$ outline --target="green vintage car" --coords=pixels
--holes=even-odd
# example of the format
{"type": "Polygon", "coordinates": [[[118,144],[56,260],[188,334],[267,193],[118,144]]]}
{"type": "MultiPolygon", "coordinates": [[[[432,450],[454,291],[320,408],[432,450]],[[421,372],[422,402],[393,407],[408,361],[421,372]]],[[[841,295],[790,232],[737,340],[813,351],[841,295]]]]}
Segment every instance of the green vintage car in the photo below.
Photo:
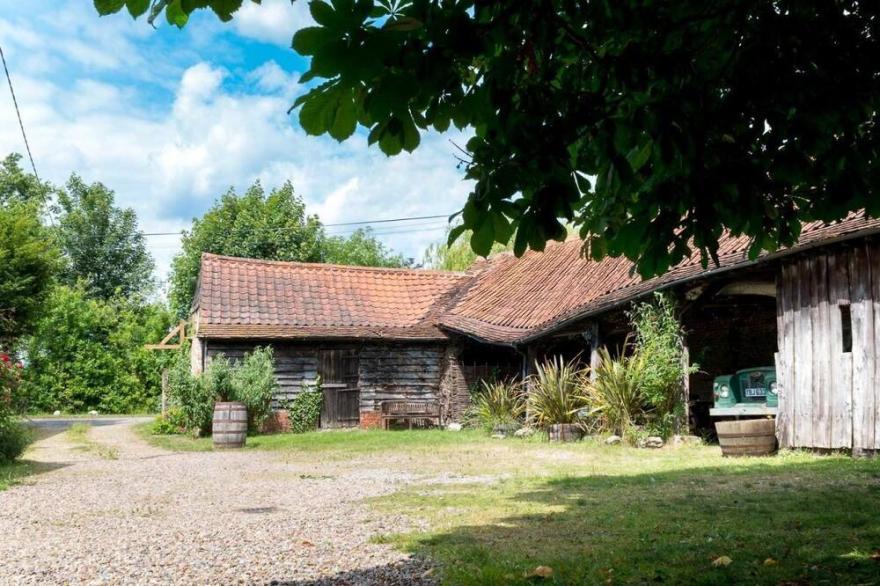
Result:
{"type": "Polygon", "coordinates": [[[776,415],[778,403],[776,372],[773,366],[743,369],[738,371],[734,374],[719,376],[714,379],[713,387],[714,405],[709,414],[714,417],[741,416],[759,416],[776,415]]]}

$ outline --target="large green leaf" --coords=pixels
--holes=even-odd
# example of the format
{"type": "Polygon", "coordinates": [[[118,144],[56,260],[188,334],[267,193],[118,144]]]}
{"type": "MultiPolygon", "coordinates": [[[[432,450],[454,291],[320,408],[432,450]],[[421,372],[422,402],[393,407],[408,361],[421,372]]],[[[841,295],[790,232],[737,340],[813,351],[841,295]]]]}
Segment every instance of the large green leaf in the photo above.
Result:
{"type": "Polygon", "coordinates": [[[336,38],[328,29],[321,27],[306,27],[296,32],[292,40],[292,48],[302,55],[313,55],[325,45],[336,38]]]}
{"type": "Polygon", "coordinates": [[[356,110],[350,92],[339,92],[333,118],[328,130],[331,137],[341,142],[346,139],[354,133],[356,126],[356,110]]]}
{"type": "Polygon", "coordinates": [[[126,4],[126,0],[94,0],[94,6],[100,15],[107,15],[118,12],[126,4]]]}
{"type": "Polygon", "coordinates": [[[309,4],[310,13],[315,22],[322,26],[330,28],[336,28],[341,24],[339,16],[331,5],[321,0],[312,0],[309,4]]]}
{"type": "Polygon", "coordinates": [[[149,8],[151,0],[126,0],[125,4],[130,14],[133,18],[137,18],[146,13],[149,8]]]}
{"type": "Polygon", "coordinates": [[[173,0],[166,5],[165,13],[167,22],[180,28],[183,28],[186,24],[188,20],[188,13],[184,11],[181,5],[181,0],[173,0]]]}

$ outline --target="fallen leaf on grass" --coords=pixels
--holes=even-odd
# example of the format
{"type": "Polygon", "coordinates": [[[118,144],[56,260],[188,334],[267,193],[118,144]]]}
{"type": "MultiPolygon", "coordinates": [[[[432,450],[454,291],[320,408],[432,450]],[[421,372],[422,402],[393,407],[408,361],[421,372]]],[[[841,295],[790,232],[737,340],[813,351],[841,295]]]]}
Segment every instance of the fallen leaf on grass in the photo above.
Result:
{"type": "Polygon", "coordinates": [[[545,579],[551,577],[553,574],[553,570],[550,566],[538,566],[531,571],[526,573],[524,576],[526,578],[538,578],[545,579]]]}
{"type": "Polygon", "coordinates": [[[303,540],[302,543],[303,546],[308,547],[314,547],[314,545],[312,542],[305,540],[303,540]]]}
{"type": "Polygon", "coordinates": [[[720,556],[712,561],[712,565],[716,567],[725,567],[730,565],[733,561],[730,557],[726,556],[720,556]]]}
{"type": "Polygon", "coordinates": [[[875,561],[880,562],[880,549],[876,549],[870,554],[870,558],[875,561]]]}
{"type": "Polygon", "coordinates": [[[778,564],[777,560],[776,560],[771,557],[769,557],[764,560],[763,565],[766,566],[776,565],[778,564]]]}

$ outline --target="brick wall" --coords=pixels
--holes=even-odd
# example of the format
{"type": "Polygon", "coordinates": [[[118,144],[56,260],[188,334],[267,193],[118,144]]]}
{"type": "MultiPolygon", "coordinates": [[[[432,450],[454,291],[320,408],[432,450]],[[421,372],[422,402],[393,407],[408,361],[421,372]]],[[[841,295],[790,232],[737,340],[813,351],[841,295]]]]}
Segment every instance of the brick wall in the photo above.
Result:
{"type": "Polygon", "coordinates": [[[359,426],[363,429],[372,429],[381,427],[382,425],[381,413],[378,411],[370,411],[362,410],[360,413],[360,419],[359,426]]]}

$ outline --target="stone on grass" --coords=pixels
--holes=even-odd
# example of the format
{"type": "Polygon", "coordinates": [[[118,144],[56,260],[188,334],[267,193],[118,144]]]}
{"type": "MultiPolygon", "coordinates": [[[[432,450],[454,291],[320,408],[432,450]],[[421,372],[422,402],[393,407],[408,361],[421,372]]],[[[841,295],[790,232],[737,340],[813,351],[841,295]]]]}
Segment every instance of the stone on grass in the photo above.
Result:
{"type": "Polygon", "coordinates": [[[672,444],[676,446],[685,445],[699,445],[704,441],[699,436],[689,435],[674,435],[672,439],[672,444]]]}
{"type": "Polygon", "coordinates": [[[451,423],[446,426],[446,430],[449,431],[457,432],[462,430],[462,425],[459,423],[451,423]]]}
{"type": "Polygon", "coordinates": [[[529,437],[535,434],[535,429],[528,427],[524,427],[514,432],[513,436],[520,438],[524,438],[529,437]]]}
{"type": "Polygon", "coordinates": [[[502,437],[507,437],[512,435],[522,427],[517,424],[499,424],[494,426],[492,430],[493,436],[498,435],[502,437]]]}
{"type": "Polygon", "coordinates": [[[92,410],[88,412],[88,415],[93,416],[97,416],[98,414],[99,413],[95,410],[92,410]]]}
{"type": "Polygon", "coordinates": [[[661,437],[657,436],[649,436],[643,440],[639,443],[640,447],[647,448],[653,448],[651,449],[662,448],[664,445],[664,441],[661,437]]]}
{"type": "Polygon", "coordinates": [[[59,416],[61,415],[61,411],[60,410],[56,410],[53,412],[53,416],[59,416]]]}
{"type": "Polygon", "coordinates": [[[616,445],[621,443],[622,439],[620,436],[616,435],[611,435],[605,440],[605,444],[610,445],[616,445]]]}
{"type": "Polygon", "coordinates": [[[505,434],[501,433],[493,433],[491,436],[491,438],[496,439],[505,439],[507,436],[505,434]]]}

